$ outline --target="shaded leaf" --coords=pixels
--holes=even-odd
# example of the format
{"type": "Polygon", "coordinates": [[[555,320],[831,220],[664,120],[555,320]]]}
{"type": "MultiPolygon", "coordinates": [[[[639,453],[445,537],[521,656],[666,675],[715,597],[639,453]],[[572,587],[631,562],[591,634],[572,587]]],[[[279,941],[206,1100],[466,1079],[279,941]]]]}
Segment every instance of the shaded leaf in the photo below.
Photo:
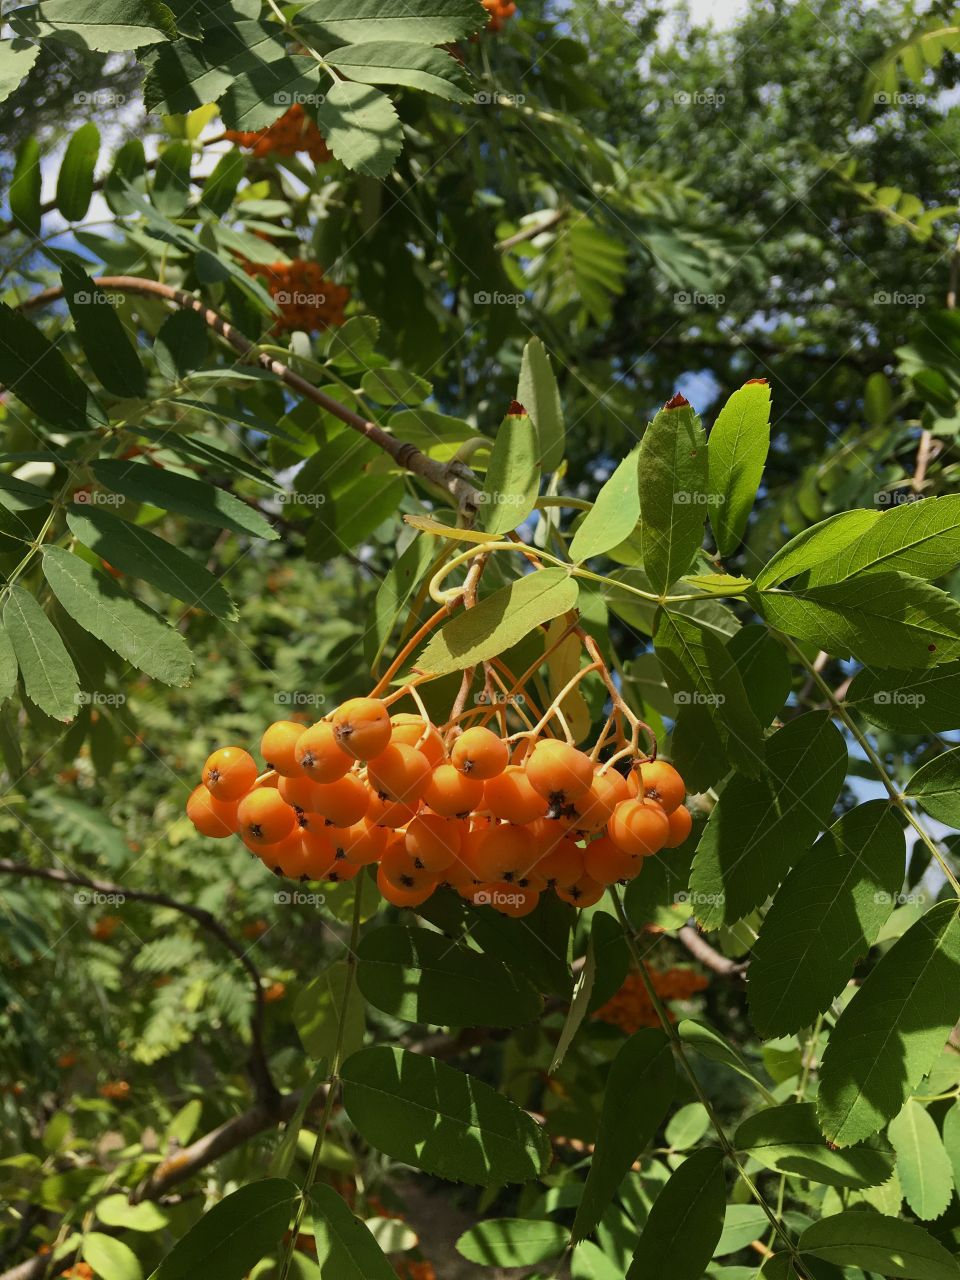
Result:
{"type": "Polygon", "coordinates": [[[770,386],[765,381],[746,384],[732,394],[720,412],[709,434],[708,443],[710,493],[713,499],[710,510],[710,518],[719,553],[723,558],[732,555],[742,539],[762,476],[770,441],[770,386]]]}
{"type": "Polygon", "coordinates": [[[692,1154],[675,1170],[654,1201],[636,1247],[626,1280],[644,1280],[653,1276],[668,1275],[674,1280],[699,1280],[713,1255],[723,1230],[726,1198],[722,1151],[718,1148],[706,1148],[692,1154]]]}
{"type": "Polygon", "coordinates": [[[763,1110],[743,1121],[736,1130],[734,1141],[736,1148],[748,1154],[766,1168],[835,1187],[863,1188],[880,1185],[893,1173],[893,1155],[889,1150],[861,1145],[836,1151],[825,1142],[819,1127],[814,1104],[792,1102],[763,1110]]]}
{"type": "Polygon", "coordinates": [[[641,533],[644,567],[655,591],[663,592],[687,571],[702,542],[706,509],[708,466],[706,437],[699,418],[689,405],[659,411],[643,436],[639,456],[639,488],[641,511],[641,533]]]}
{"type": "Polygon", "coordinates": [[[57,720],[68,721],[74,718],[78,709],[79,681],[75,667],[59,634],[33,595],[17,584],[10,589],[3,613],[3,624],[16,656],[27,697],[44,712],[57,720]]]}

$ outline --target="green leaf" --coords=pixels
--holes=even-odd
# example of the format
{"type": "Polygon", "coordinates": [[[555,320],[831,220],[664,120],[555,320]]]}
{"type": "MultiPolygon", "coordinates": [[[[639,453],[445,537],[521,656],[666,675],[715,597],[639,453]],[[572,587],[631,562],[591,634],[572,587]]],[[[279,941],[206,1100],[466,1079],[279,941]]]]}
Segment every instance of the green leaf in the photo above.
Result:
{"type": "Polygon", "coordinates": [[[221,156],[204,184],[199,204],[221,218],[231,206],[240,182],[245,172],[245,163],[244,154],[235,147],[221,156]]]}
{"type": "Polygon", "coordinates": [[[167,317],[162,324],[155,338],[154,349],[158,370],[162,376],[172,382],[177,381],[201,366],[205,360],[208,344],[208,329],[198,313],[192,310],[177,310],[167,317]]]}
{"type": "Polygon", "coordinates": [[[137,1204],[131,1204],[126,1194],[117,1193],[96,1201],[96,1217],[106,1225],[141,1232],[160,1232],[169,1224],[169,1216],[156,1205],[148,1201],[137,1204]]]}
{"type": "Polygon", "coordinates": [[[714,1256],[719,1257],[738,1252],[751,1244],[755,1240],[763,1237],[769,1229],[769,1221],[762,1208],[754,1203],[746,1204],[733,1204],[727,1205],[723,1230],[714,1252],[714,1256]]]}
{"type": "Polygon", "coordinates": [[[765,381],[746,384],[730,396],[709,433],[708,444],[709,466],[709,490],[713,499],[710,518],[719,553],[723,557],[731,556],[736,550],[744,534],[763,472],[770,441],[771,389],[765,381]]]}
{"type": "Polygon", "coordinates": [[[886,800],[869,801],[842,815],[795,866],[785,880],[763,922],[748,972],[748,991],[752,1020],[763,1038],[793,1033],[808,1025],[839,996],[853,972],[856,962],[866,955],[894,907],[902,881],[906,854],[902,826],[886,800]]]}
{"type": "Polygon", "coordinates": [[[111,211],[119,216],[126,216],[136,209],[136,196],[145,190],[147,169],[144,147],[139,137],[128,138],[117,151],[110,170],[104,181],[103,189],[104,197],[111,211]],[[134,197],[129,194],[132,188],[134,197]]]}
{"type": "Polygon", "coordinates": [[[190,174],[193,152],[190,143],[184,140],[175,140],[160,149],[154,172],[152,199],[157,210],[168,217],[177,217],[183,213],[190,199],[190,174]]]}
{"type": "Polygon", "coordinates": [[[648,426],[641,442],[639,458],[639,490],[641,510],[641,533],[644,567],[655,591],[665,592],[670,585],[687,572],[703,538],[708,480],[708,459],[706,437],[699,418],[688,404],[679,407],[660,410],[648,426]]]}
{"type": "Polygon", "coordinates": [[[0,101],[4,100],[19,86],[34,64],[40,52],[39,45],[26,42],[20,38],[0,40],[0,101]]]}
{"type": "Polygon", "coordinates": [[[829,1262],[839,1267],[852,1267],[890,1277],[902,1277],[906,1280],[959,1280],[960,1266],[945,1248],[923,1229],[915,1224],[875,1213],[852,1210],[818,1220],[804,1230],[799,1239],[800,1252],[829,1262]]]}
{"type": "Polygon", "coordinates": [[[369,932],[359,945],[357,978],[360,991],[373,1006],[405,1021],[457,1027],[465,1026],[514,1027],[536,1020],[542,1009],[542,1000],[533,985],[496,958],[464,947],[437,932],[389,925],[369,932]]]}
{"type": "Polygon", "coordinates": [[[488,465],[481,502],[485,504],[482,523],[485,531],[499,536],[518,527],[534,508],[540,486],[539,442],[530,416],[510,413],[504,418],[497,433],[488,465]]]}
{"type": "Polygon", "coordinates": [[[893,1173],[893,1156],[889,1150],[864,1146],[835,1151],[826,1143],[819,1128],[814,1104],[792,1102],[763,1110],[743,1121],[736,1130],[734,1143],[737,1150],[747,1153],[765,1168],[835,1187],[861,1188],[881,1185],[893,1173]]]}
{"type": "Polygon", "coordinates": [[[953,1169],[935,1122],[924,1106],[912,1099],[908,1099],[901,1111],[889,1123],[888,1136],[897,1154],[897,1172],[907,1203],[918,1218],[929,1221],[938,1218],[947,1208],[953,1198],[953,1169]]]}
{"type": "Polygon", "coordinates": [[[341,1056],[346,1057],[360,1049],[363,1044],[365,1028],[365,1011],[363,1001],[352,984],[349,997],[345,1002],[349,970],[346,960],[332,962],[315,977],[308,980],[298,993],[294,1004],[293,1021],[305,1050],[314,1061],[333,1061],[338,1037],[338,1026],[341,1019],[345,1019],[341,1056]]]}
{"type": "Polygon", "coordinates": [[[960,1101],[953,1103],[943,1119],[943,1142],[951,1162],[954,1185],[960,1189],[960,1101]]]}
{"type": "Polygon", "coordinates": [[[591,1006],[596,970],[595,927],[598,920],[611,919],[598,912],[593,916],[590,927],[590,936],[583,967],[575,984],[570,1004],[559,1035],[548,1073],[554,1075],[561,1065],[574,1038],[591,1006]]]}
{"type": "Polygon", "coordinates": [[[960,955],[960,924],[957,901],[949,900],[936,904],[887,951],[843,1011],[831,1035],[821,1068],[817,1105],[821,1126],[828,1139],[839,1146],[848,1146],[880,1130],[900,1109],[923,1075],[930,1069],[959,1016],[956,976],[960,955]]]}
{"type": "Polygon", "coordinates": [[[192,655],[182,635],[146,606],[128,595],[107,575],[100,572],[78,556],[59,547],[47,546],[43,553],[44,574],[58,600],[69,615],[86,630],[137,668],[169,685],[184,685],[189,682],[193,664],[192,655]]]}
{"type": "Polygon", "coordinates": [[[416,661],[419,670],[439,676],[493,658],[518,643],[538,626],[574,608],[578,594],[578,584],[563,568],[535,571],[491,593],[470,610],[464,610],[443,626],[427,645],[416,661]]]}
{"type": "Polygon", "coordinates": [[[229,1194],[198,1220],[179,1241],[151,1275],[149,1280],[195,1280],[201,1274],[209,1280],[239,1280],[261,1259],[272,1251],[288,1227],[299,1193],[297,1186],[288,1180],[271,1178],[250,1183],[229,1194]]]}
{"type": "Polygon", "coordinates": [[[856,509],[838,514],[804,530],[785,544],[755,577],[757,587],[766,590],[809,569],[814,565],[836,554],[845,546],[860,536],[880,519],[880,512],[864,509],[856,509]]]}
{"type": "Polygon", "coordinates": [[[142,463],[111,460],[93,462],[92,469],[97,480],[107,488],[134,501],[150,504],[212,526],[275,541],[280,535],[259,512],[230,493],[207,482],[142,463]]]}
{"type": "Polygon", "coordinates": [[[463,72],[460,65],[447,50],[419,45],[404,41],[374,40],[366,43],[347,45],[324,55],[327,63],[336,68],[352,81],[370,84],[392,84],[409,86],[451,101],[463,103],[473,101],[462,86],[463,72]]]}
{"type": "Polygon", "coordinates": [[[654,1201],[636,1247],[626,1280],[645,1280],[649,1277],[670,1275],[671,1280],[700,1280],[713,1255],[723,1229],[726,1205],[722,1150],[713,1147],[694,1152],[673,1173],[654,1201]]]}
{"type": "Polygon", "coordinates": [[[17,148],[13,174],[8,193],[8,200],[14,225],[28,235],[35,236],[39,234],[41,219],[41,186],[42,180],[39,143],[33,136],[27,136],[17,148]]]}
{"type": "Polygon", "coordinates": [[[87,122],[79,127],[70,137],[58,175],[56,193],[57,207],[67,221],[79,222],[86,216],[93,192],[94,174],[100,147],[100,133],[95,123],[87,122]]]}
{"type": "Polygon", "coordinates": [[[574,1223],[572,1237],[575,1242],[583,1239],[594,1231],[623,1178],[639,1155],[651,1142],[674,1096],[676,1075],[670,1041],[660,1029],[646,1028],[631,1035],[620,1048],[611,1065],[603,1097],[594,1153],[574,1223]]]}
{"type": "Polygon", "coordinates": [[[463,39],[479,32],[487,24],[488,16],[476,0],[359,0],[359,4],[347,0],[320,0],[306,6],[297,16],[297,25],[316,27],[327,40],[348,43],[361,42],[372,37],[376,39],[410,41],[427,45],[437,45],[463,39]]]}
{"type": "Polygon", "coordinates": [[[124,398],[139,398],[146,394],[146,375],[124,325],[107,295],[84,271],[70,267],[61,272],[64,293],[79,341],[95,375],[107,391],[124,398]]]}
{"type": "Polygon", "coordinates": [[[550,1159],[550,1143],[538,1124],[514,1103],[484,1083],[427,1056],[384,1045],[365,1048],[347,1059],[342,1069],[344,1110],[363,1138],[387,1156],[443,1178],[487,1187],[528,1181],[542,1174],[550,1159]]]}
{"type": "Polygon", "coordinates": [[[788,722],[765,743],[765,774],[755,780],[736,773],[726,784],[708,820],[696,852],[690,879],[690,900],[699,921],[706,930],[741,919],[769,896],[792,865],[805,853],[826,822],[844,781],[848,753],[843,739],[826,712],[809,712],[788,722]]]}
{"type": "Polygon", "coordinates": [[[338,1192],[333,1187],[318,1183],[310,1189],[309,1198],[320,1275],[328,1275],[339,1280],[396,1280],[396,1273],[366,1225],[357,1218],[338,1192]]]}
{"type": "Polygon", "coordinates": [[[700,1102],[692,1102],[678,1109],[667,1124],[665,1135],[667,1146],[677,1151],[686,1151],[696,1145],[710,1127],[710,1115],[700,1102]]]}
{"type": "Polygon", "coordinates": [[[637,446],[627,454],[600,490],[593,506],[579,525],[570,546],[570,559],[578,563],[604,553],[625,540],[634,529],[640,517],[639,462],[641,446],[637,446]]]}
{"type": "Polygon", "coordinates": [[[930,816],[960,830],[960,747],[956,747],[937,756],[914,773],[905,787],[906,794],[917,801],[930,816]]]}
{"type": "Polygon", "coordinates": [[[463,1233],[456,1242],[456,1250],[465,1258],[482,1266],[517,1267],[530,1266],[561,1255],[567,1243],[569,1233],[562,1225],[546,1220],[530,1220],[518,1218],[487,1219],[463,1233]]]}
{"type": "Polygon", "coordinates": [[[66,518],[69,529],[80,542],[116,569],[145,581],[191,606],[228,621],[237,619],[237,608],[219,581],[204,566],[180,549],[137,525],[91,505],[68,507],[66,518]]]}
{"type": "Polygon", "coordinates": [[[934,733],[952,729],[960,722],[960,661],[917,672],[879,672],[863,669],[856,676],[850,686],[845,699],[846,705],[877,725],[892,732],[915,733],[934,733]]]}
{"type": "Polygon", "coordinates": [[[760,725],[767,726],[778,716],[790,693],[792,678],[789,660],[784,646],[772,637],[766,627],[761,624],[750,624],[739,629],[727,642],[727,652],[735,662],[743,686],[760,725]]]}
{"type": "Polygon", "coordinates": [[[105,1280],[142,1280],[143,1273],[138,1259],[129,1245],[113,1237],[97,1232],[88,1232],[83,1236],[82,1252],[84,1260],[93,1268],[95,1274],[105,1280]]]}
{"type": "Polygon", "coordinates": [[[229,129],[258,130],[270,126],[283,112],[286,106],[298,101],[314,101],[323,97],[320,67],[302,51],[290,54],[271,48],[266,59],[260,57],[244,60],[245,65],[236,71],[226,92],[220,101],[220,114],[229,129]]]}
{"type": "Polygon", "coordinates": [[[432,386],[427,380],[406,370],[385,366],[368,370],[361,379],[361,386],[363,393],[378,404],[391,405],[402,403],[415,405],[420,403],[431,394],[432,386]]]}
{"type": "Polygon", "coordinates": [[[47,423],[59,429],[86,430],[92,424],[107,426],[107,420],[99,405],[58,348],[52,345],[42,333],[18,312],[0,302],[0,383],[47,423]]]}
{"type": "Polygon", "coordinates": [[[546,351],[540,338],[531,338],[524,347],[516,399],[522,404],[534,423],[538,435],[540,448],[540,467],[543,472],[553,472],[559,467],[563,459],[565,443],[565,430],[562,405],[556,380],[546,351]]]}
{"type": "Polygon", "coordinates": [[[8,632],[0,625],[0,702],[6,701],[14,692],[18,675],[18,667],[17,658],[8,632]]]}
{"type": "Polygon", "coordinates": [[[336,81],[314,109],[318,125],[332,154],[349,169],[371,177],[384,178],[390,172],[403,144],[401,124],[391,100],[377,89],[342,80],[336,81]]]}
{"type": "Polygon", "coordinates": [[[7,14],[6,19],[19,34],[42,38],[50,37],[79,50],[87,49],[102,52],[127,51],[175,37],[177,33],[173,11],[158,0],[43,0],[38,4],[24,7],[7,14]]]}
{"type": "Polygon", "coordinates": [[[3,611],[3,624],[13,648],[22,677],[26,697],[48,715],[60,721],[72,721],[78,710],[79,681],[76,670],[59,634],[33,595],[18,585],[13,585],[3,611]]]}
{"type": "Polygon", "coordinates": [[[919,579],[895,571],[862,573],[841,582],[808,588],[799,586],[793,593],[759,595],[759,608],[771,625],[800,639],[811,641],[836,657],[854,657],[867,665],[902,668],[924,668],[960,657],[960,606],[942,591],[919,579]]]}
{"type": "Polygon", "coordinates": [[[858,536],[848,543],[832,557],[812,566],[807,581],[810,586],[839,582],[861,572],[894,570],[923,579],[935,579],[952,571],[960,561],[960,495],[952,494],[898,505],[885,512],[858,536]]]}

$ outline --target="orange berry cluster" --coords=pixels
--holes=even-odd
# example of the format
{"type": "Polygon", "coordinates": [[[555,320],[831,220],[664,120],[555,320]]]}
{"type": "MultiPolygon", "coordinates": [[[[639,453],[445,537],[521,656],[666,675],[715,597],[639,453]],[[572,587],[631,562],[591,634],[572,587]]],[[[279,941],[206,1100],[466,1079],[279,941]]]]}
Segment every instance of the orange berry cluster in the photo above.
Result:
{"type": "MultiPolygon", "coordinates": [[[[593,1018],[615,1025],[625,1032],[630,1034],[642,1027],[659,1026],[659,1018],[642,979],[638,973],[630,974],[618,992],[592,1014],[593,1018]]],[[[688,968],[673,968],[664,971],[650,970],[650,976],[657,993],[665,1000],[689,998],[709,985],[705,977],[688,968]]]]}
{"type": "Polygon", "coordinates": [[[692,828],[683,779],[671,765],[659,760],[633,764],[626,776],[560,739],[522,737],[515,747],[487,727],[469,727],[455,738],[448,752],[437,727],[415,714],[391,714],[383,701],[370,697],[352,699],[312,726],[280,720],[267,728],[259,747],[268,771],[260,777],[253,756],[238,746],[221,747],[208,758],[186,808],[199,832],[217,838],[236,834],[276,874],[309,882],[351,880],[366,865],[376,865],[379,891],[392,904],[411,907],[423,904],[440,884],[450,885],[468,899],[515,917],[528,914],[548,888],[570,904],[584,908],[598,901],[607,885],[635,877],[645,857],[682,844],[692,828]]]}
{"type": "Polygon", "coordinates": [[[342,325],[345,319],[344,310],[350,298],[350,290],[345,286],[335,284],[326,277],[322,265],[305,259],[293,259],[266,265],[246,261],[242,264],[247,274],[262,279],[270,295],[278,304],[281,314],[272,327],[272,332],[279,333],[288,330],[312,331],[342,325]]]}
{"type": "Polygon", "coordinates": [[[280,155],[290,155],[300,152],[307,152],[316,164],[323,163],[331,159],[331,154],[316,124],[304,111],[302,105],[294,104],[273,124],[264,130],[250,131],[224,130],[224,138],[252,151],[254,157],[261,158],[274,152],[280,155]]]}
{"type": "Polygon", "coordinates": [[[487,27],[488,31],[495,33],[501,30],[508,19],[515,14],[517,7],[513,0],[480,0],[490,15],[487,27]]]}

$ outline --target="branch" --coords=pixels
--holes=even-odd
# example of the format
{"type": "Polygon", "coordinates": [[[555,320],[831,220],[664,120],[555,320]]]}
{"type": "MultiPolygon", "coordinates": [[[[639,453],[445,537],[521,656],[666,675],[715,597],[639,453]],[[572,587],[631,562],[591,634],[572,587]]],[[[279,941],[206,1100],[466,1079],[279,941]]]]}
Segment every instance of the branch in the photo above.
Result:
{"type": "Polygon", "coordinates": [[[742,977],[748,967],[748,962],[739,962],[732,960],[718,952],[700,933],[693,925],[688,924],[681,927],[674,936],[699,962],[716,974],[727,978],[742,977]]]}
{"type": "Polygon", "coordinates": [[[209,911],[155,892],[129,889],[124,886],[59,869],[34,867],[8,859],[0,859],[0,874],[15,875],[53,883],[77,885],[107,895],[114,895],[170,908],[188,916],[219,940],[241,963],[250,977],[254,991],[254,1010],[251,1019],[251,1045],[248,1069],[259,1105],[271,1113],[280,1104],[281,1096],[271,1076],[263,1043],[263,1025],[265,1004],[260,972],[240,943],[233,938],[209,911]]]}
{"type": "Polygon", "coordinates": [[[496,243],[494,247],[500,252],[505,252],[519,244],[533,239],[538,235],[558,224],[566,216],[567,210],[559,209],[551,212],[540,222],[529,224],[516,233],[496,243]]]}
{"type": "MultiPolygon", "coordinates": [[[[106,290],[162,297],[182,309],[195,311],[208,326],[243,357],[252,359],[262,368],[276,376],[299,395],[313,402],[385,451],[398,465],[452,496],[458,510],[469,515],[475,514],[479,505],[480,493],[474,483],[475,478],[469,468],[455,459],[445,465],[432,459],[411,444],[401,442],[378,425],[366,419],[320,390],[275,358],[262,351],[220,314],[189,293],[154,280],[130,276],[99,276],[93,282],[106,290]]],[[[40,292],[20,305],[21,310],[30,309],[63,298],[63,287],[55,287],[40,292]]]]}

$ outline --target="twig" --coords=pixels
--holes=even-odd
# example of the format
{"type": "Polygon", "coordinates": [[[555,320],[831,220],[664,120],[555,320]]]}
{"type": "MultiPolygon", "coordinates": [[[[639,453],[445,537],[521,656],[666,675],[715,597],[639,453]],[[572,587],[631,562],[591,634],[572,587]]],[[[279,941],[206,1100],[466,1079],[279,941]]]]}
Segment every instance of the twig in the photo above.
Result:
{"type": "Polygon", "coordinates": [[[704,938],[694,926],[688,924],[681,927],[674,936],[678,942],[688,950],[693,957],[714,973],[727,978],[741,978],[749,966],[749,962],[737,962],[721,954],[704,938]]]}
{"type": "Polygon", "coordinates": [[[241,963],[249,975],[254,991],[254,1008],[251,1020],[251,1044],[248,1068],[258,1102],[268,1113],[279,1104],[281,1096],[271,1076],[263,1043],[263,1025],[265,1004],[260,972],[241,944],[237,942],[209,911],[156,892],[130,889],[122,885],[100,880],[62,869],[35,867],[12,860],[0,859],[0,874],[13,875],[59,884],[68,884],[90,889],[97,893],[117,896],[169,908],[188,916],[219,940],[241,963]]]}
{"type": "Polygon", "coordinates": [[[541,233],[552,228],[566,217],[567,211],[563,209],[558,209],[553,211],[540,221],[526,226],[519,231],[495,244],[496,250],[502,253],[507,251],[517,245],[533,239],[541,233]]]}
{"type": "MultiPolygon", "coordinates": [[[[474,514],[479,506],[480,490],[475,486],[473,473],[464,464],[453,461],[444,465],[428,457],[412,444],[401,442],[382,428],[321,391],[267,352],[262,352],[224,317],[191,294],[154,280],[130,276],[101,276],[94,279],[95,285],[108,290],[161,297],[182,309],[196,312],[208,327],[215,332],[236,351],[280,379],[287,386],[340,420],[388,454],[400,466],[450,495],[461,512],[474,514]]],[[[64,292],[61,286],[42,291],[19,305],[21,310],[30,309],[60,299],[64,292]]]]}

